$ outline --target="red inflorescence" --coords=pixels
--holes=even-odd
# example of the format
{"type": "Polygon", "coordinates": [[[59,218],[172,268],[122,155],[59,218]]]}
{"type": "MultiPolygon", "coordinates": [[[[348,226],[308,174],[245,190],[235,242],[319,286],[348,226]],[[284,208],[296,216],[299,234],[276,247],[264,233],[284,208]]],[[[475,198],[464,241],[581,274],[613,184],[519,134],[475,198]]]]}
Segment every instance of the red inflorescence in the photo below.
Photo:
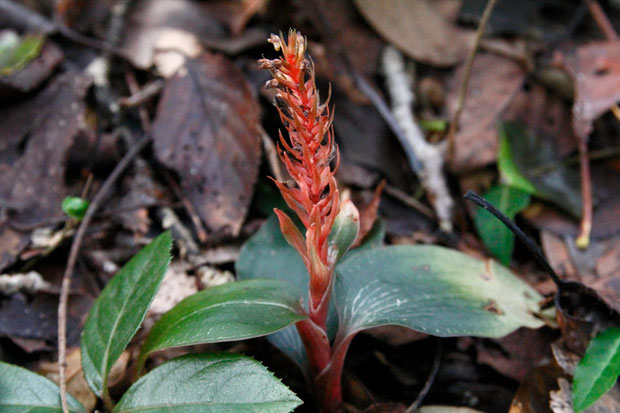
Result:
{"type": "Polygon", "coordinates": [[[289,136],[288,142],[280,132],[279,155],[297,186],[289,186],[282,182],[275,181],[286,202],[299,217],[306,229],[305,241],[291,220],[283,211],[276,210],[279,219],[281,230],[289,243],[295,247],[302,257],[310,275],[310,294],[313,307],[317,307],[326,297],[332,278],[334,259],[329,255],[328,240],[329,234],[340,208],[338,191],[334,175],[338,162],[338,151],[333,138],[332,119],[328,106],[329,96],[325,103],[320,104],[312,63],[306,57],[306,39],[298,32],[290,30],[286,42],[283,36],[271,35],[269,42],[273,44],[276,50],[282,50],[283,58],[273,60],[261,59],[259,63],[261,68],[269,69],[273,77],[266,86],[277,88],[278,111],[289,136]],[[336,157],[336,168],[331,168],[330,163],[336,157]]]}

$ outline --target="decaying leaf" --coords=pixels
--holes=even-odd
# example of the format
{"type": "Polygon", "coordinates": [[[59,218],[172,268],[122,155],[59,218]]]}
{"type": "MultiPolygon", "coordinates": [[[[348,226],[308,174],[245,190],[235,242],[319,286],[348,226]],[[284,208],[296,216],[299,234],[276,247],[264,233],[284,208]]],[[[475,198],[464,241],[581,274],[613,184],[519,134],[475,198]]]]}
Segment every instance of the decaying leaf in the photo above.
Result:
{"type": "Polygon", "coordinates": [[[573,108],[573,126],[577,136],[584,138],[588,136],[592,130],[592,122],[620,101],[620,40],[613,41],[595,42],[574,49],[565,56],[565,62],[566,68],[575,81],[575,100],[573,108]]]}
{"type": "MultiPolygon", "coordinates": [[[[454,140],[454,155],[450,165],[451,169],[455,171],[463,171],[482,167],[495,161],[498,148],[498,142],[496,124],[499,117],[508,106],[522,85],[525,78],[525,71],[519,64],[512,60],[491,54],[481,53],[475,59],[469,84],[469,91],[454,140]]],[[[464,69],[461,65],[449,83],[447,101],[448,112],[452,113],[456,110],[460,84],[463,77],[464,69]]]]}
{"type": "Polygon", "coordinates": [[[168,80],[161,98],[153,126],[154,148],[158,160],[176,172],[180,178],[183,191],[211,232],[236,235],[239,231],[251,199],[253,186],[257,176],[261,153],[260,148],[260,135],[257,128],[260,110],[256,99],[240,71],[226,57],[205,52],[200,57],[187,61],[185,65],[175,76],[168,80]]]}
{"type": "Polygon", "coordinates": [[[421,62],[438,66],[447,66],[455,64],[465,56],[471,32],[456,27],[449,17],[445,15],[446,1],[430,0],[355,0],[354,2],[360,12],[373,27],[385,38],[410,57],[421,62]]]}
{"type": "MultiPolygon", "coordinates": [[[[62,216],[61,203],[66,193],[65,180],[65,164],[75,137],[85,128],[83,99],[91,82],[88,78],[76,72],[67,72],[58,76],[36,97],[19,105],[0,109],[0,118],[4,120],[3,127],[0,131],[0,153],[8,153],[4,167],[6,171],[0,179],[0,196],[5,196],[15,207],[11,217],[13,223],[24,226],[30,226],[55,216],[62,216]],[[18,148],[27,133],[29,137],[23,155],[16,159],[19,153],[18,148]]],[[[18,255],[28,242],[30,235],[26,232],[17,232],[6,225],[0,228],[0,270],[15,261],[18,255]]]]}

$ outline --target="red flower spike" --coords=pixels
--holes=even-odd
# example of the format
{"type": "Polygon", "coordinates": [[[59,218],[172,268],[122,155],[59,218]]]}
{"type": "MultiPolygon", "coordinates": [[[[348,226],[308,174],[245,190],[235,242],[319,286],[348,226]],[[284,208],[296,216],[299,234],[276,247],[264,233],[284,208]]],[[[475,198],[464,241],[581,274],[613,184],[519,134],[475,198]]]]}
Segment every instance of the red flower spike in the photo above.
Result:
{"type": "Polygon", "coordinates": [[[289,186],[281,182],[276,182],[286,202],[300,218],[306,230],[304,242],[290,219],[282,211],[276,211],[280,222],[281,231],[287,240],[302,255],[309,274],[310,306],[310,317],[317,325],[324,326],[327,312],[325,307],[329,297],[335,263],[329,253],[328,236],[340,209],[339,194],[334,176],[335,170],[330,167],[330,163],[334,158],[339,159],[338,151],[333,139],[332,118],[327,101],[321,104],[316,86],[312,62],[306,58],[306,40],[298,31],[290,30],[287,38],[272,34],[268,40],[277,51],[282,51],[282,57],[274,60],[259,59],[259,67],[270,70],[273,77],[265,86],[277,89],[276,99],[281,103],[276,106],[288,134],[288,142],[280,132],[279,156],[297,185],[289,186]]]}

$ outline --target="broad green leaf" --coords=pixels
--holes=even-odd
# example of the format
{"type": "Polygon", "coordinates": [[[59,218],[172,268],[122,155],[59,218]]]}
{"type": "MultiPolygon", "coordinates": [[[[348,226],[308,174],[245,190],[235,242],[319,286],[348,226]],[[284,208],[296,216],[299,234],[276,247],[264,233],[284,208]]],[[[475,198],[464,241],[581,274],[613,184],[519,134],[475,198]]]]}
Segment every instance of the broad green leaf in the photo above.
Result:
{"type": "Polygon", "coordinates": [[[526,129],[522,124],[515,122],[504,122],[499,124],[500,142],[500,150],[498,156],[498,166],[503,181],[507,184],[534,195],[555,205],[576,217],[581,215],[581,200],[579,175],[577,170],[569,167],[561,161],[557,154],[553,139],[545,135],[536,136],[526,129]]]}
{"type": "MultiPolygon", "coordinates": [[[[55,383],[42,376],[20,367],[2,362],[0,362],[0,411],[4,413],[51,413],[62,412],[60,397],[60,389],[55,383]]],[[[75,398],[68,394],[68,404],[71,412],[86,412],[85,408],[75,398]]]]}
{"type": "Polygon", "coordinates": [[[614,327],[608,329],[601,333],[591,340],[584,356],[578,365],[575,371],[573,383],[573,405],[576,412],[580,412],[594,403],[615,384],[620,373],[620,328],[614,327]]]}
{"type": "Polygon", "coordinates": [[[438,246],[407,246],[403,245],[369,250],[355,255],[337,267],[337,277],[335,283],[334,298],[341,326],[340,334],[349,335],[368,328],[386,325],[399,325],[437,336],[463,336],[502,337],[520,327],[538,328],[544,323],[533,315],[539,311],[538,303],[542,298],[536,291],[493,260],[479,261],[459,252],[438,246]]]}
{"type": "Polygon", "coordinates": [[[159,236],[132,258],[109,282],[93,305],[86,320],[81,339],[82,366],[86,380],[93,391],[102,398],[107,393],[107,377],[110,370],[140,326],[162,281],[170,260],[170,251],[173,239],[168,231],[159,236]]]}
{"type": "Polygon", "coordinates": [[[22,69],[31,61],[39,55],[42,46],[45,40],[44,36],[36,35],[27,35],[20,38],[13,32],[7,31],[0,36],[0,76],[8,76],[22,69]]]}
{"type": "Polygon", "coordinates": [[[143,412],[156,413],[166,413],[170,412],[181,413],[232,413],[241,412],[282,413],[289,412],[302,404],[301,400],[260,363],[248,357],[235,354],[193,354],[180,357],[167,362],[156,368],[140,379],[125,393],[113,411],[115,413],[143,412]]]}
{"type": "Polygon", "coordinates": [[[138,364],[140,370],[146,357],[152,352],[168,348],[189,345],[246,339],[270,334],[306,318],[302,314],[301,297],[290,283],[279,280],[255,280],[239,281],[210,288],[186,298],[165,314],[152,328],[142,349],[138,364]]]}
{"type": "MultiPolygon", "coordinates": [[[[295,285],[297,291],[307,304],[308,298],[308,274],[303,262],[293,247],[290,246],[281,234],[276,216],[272,214],[262,227],[244,245],[241,250],[240,256],[235,265],[236,273],[239,280],[254,279],[275,278],[290,282],[295,285]]],[[[291,326],[268,336],[268,340],[299,365],[302,369],[306,369],[307,365],[306,353],[295,326],[291,326]]],[[[382,246],[385,235],[385,229],[381,220],[377,219],[376,223],[366,237],[362,245],[350,251],[342,257],[341,262],[344,262],[362,251],[382,246]]],[[[337,329],[337,316],[332,303],[328,319],[328,332],[331,339],[335,336],[337,329]]]]}
{"type": "Polygon", "coordinates": [[[89,202],[79,197],[68,196],[63,199],[61,206],[63,211],[70,217],[75,219],[79,221],[83,218],[89,206],[89,202]]]}
{"type": "MultiPolygon", "coordinates": [[[[483,208],[478,208],[474,217],[474,223],[477,231],[480,237],[491,253],[504,265],[509,265],[514,247],[514,234],[502,223],[489,212],[483,208]]],[[[510,218],[513,219],[520,212],[527,208],[530,202],[530,195],[519,189],[504,185],[494,187],[485,194],[484,198],[510,218]]]]}

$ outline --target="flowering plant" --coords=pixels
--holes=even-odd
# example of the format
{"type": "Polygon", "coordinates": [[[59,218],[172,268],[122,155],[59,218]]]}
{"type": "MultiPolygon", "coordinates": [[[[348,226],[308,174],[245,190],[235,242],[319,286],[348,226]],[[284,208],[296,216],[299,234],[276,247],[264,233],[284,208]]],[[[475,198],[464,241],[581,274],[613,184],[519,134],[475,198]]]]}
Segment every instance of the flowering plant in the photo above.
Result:
{"type": "MultiPolygon", "coordinates": [[[[339,158],[331,126],[332,119],[327,101],[321,104],[311,61],[306,56],[306,39],[296,31],[289,31],[288,38],[272,35],[269,40],[284,56],[274,60],[260,60],[260,66],[270,70],[274,78],[267,85],[276,88],[277,108],[289,136],[280,135],[280,156],[294,183],[276,182],[290,211],[277,210],[242,248],[236,267],[238,281],[200,291],[177,304],[153,325],[141,349],[135,368],[139,378],[149,354],[172,347],[238,340],[264,336],[299,365],[313,389],[321,412],[339,412],[342,401],[341,380],[347,349],[358,332],[378,326],[399,325],[437,336],[471,335],[497,338],[522,326],[537,328],[544,323],[536,316],[540,295],[495,261],[481,262],[461,253],[438,246],[418,245],[383,246],[382,222],[360,223],[360,214],[350,200],[341,200],[335,176],[339,158]]],[[[247,357],[228,354],[187,355],[168,361],[137,380],[116,404],[108,389],[109,373],[139,328],[167,270],[172,239],[166,232],[139,253],[111,280],[94,303],[85,324],[81,342],[82,370],[90,387],[112,412],[157,411],[163,406],[199,410],[231,409],[268,412],[292,411],[301,401],[263,366],[247,357]]],[[[0,363],[0,370],[26,381],[26,373],[0,363]]],[[[47,403],[58,403],[49,383],[39,380],[37,386],[49,390],[47,403]]],[[[78,403],[69,397],[66,411],[85,411],[78,403]]]]}

